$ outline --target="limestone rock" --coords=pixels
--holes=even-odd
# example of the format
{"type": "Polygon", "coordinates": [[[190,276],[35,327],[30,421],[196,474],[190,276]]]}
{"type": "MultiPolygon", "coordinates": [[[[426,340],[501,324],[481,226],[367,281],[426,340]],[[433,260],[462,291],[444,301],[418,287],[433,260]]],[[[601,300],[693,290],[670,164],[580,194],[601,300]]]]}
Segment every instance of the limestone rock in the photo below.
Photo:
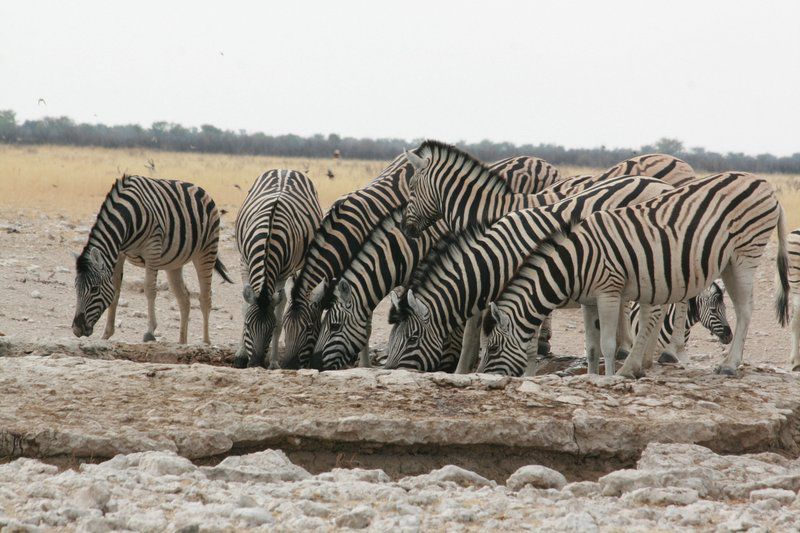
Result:
{"type": "Polygon", "coordinates": [[[539,465],[529,465],[520,468],[511,475],[506,482],[506,486],[512,490],[517,490],[528,485],[536,488],[547,489],[555,489],[560,490],[566,485],[567,481],[565,477],[558,471],[539,465]]]}
{"type": "Polygon", "coordinates": [[[281,450],[266,450],[243,456],[231,456],[226,458],[214,467],[202,467],[201,469],[209,479],[216,479],[228,481],[251,482],[261,482],[294,481],[308,478],[312,476],[305,469],[293,464],[281,450]]]}

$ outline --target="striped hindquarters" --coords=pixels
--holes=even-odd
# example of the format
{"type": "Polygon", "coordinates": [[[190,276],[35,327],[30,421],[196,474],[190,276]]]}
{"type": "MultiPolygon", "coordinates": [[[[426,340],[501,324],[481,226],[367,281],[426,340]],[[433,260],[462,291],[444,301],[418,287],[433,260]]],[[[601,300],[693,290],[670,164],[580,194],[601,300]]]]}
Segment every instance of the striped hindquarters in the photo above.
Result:
{"type": "Polygon", "coordinates": [[[688,183],[696,178],[693,168],[686,162],[676,157],[664,154],[648,154],[630,158],[615,165],[598,176],[602,178],[606,178],[627,175],[644,175],[658,178],[675,187],[680,187],[688,183]]]}

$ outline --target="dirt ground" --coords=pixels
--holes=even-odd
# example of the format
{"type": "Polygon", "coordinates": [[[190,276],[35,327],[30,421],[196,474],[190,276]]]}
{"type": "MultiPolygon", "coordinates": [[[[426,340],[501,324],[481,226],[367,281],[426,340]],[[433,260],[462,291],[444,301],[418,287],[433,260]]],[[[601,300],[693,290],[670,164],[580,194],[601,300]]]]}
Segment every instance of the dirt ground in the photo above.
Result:
{"type": "MultiPolygon", "coordinates": [[[[79,218],[62,214],[4,207],[0,209],[0,296],[0,333],[27,341],[52,341],[72,338],[71,325],[75,305],[73,252],[79,253],[86,241],[94,216],[79,218]]],[[[777,326],[773,311],[775,244],[770,244],[758,273],[754,297],[755,307],[745,352],[745,362],[787,365],[790,347],[790,331],[777,326]]],[[[126,264],[116,332],[112,340],[127,342],[141,342],[146,322],[146,301],[142,291],[143,269],[126,264]]],[[[212,343],[222,345],[232,345],[238,342],[241,331],[241,283],[227,284],[215,275],[211,332],[212,343]]],[[[561,310],[554,315],[553,352],[558,355],[580,355],[583,351],[583,329],[579,310],[561,310]]],[[[180,316],[163,274],[159,279],[156,338],[160,340],[177,341],[180,316]]],[[[699,324],[693,330],[687,349],[692,361],[702,365],[711,365],[721,358],[726,347],[715,341],[699,324]]],[[[240,279],[238,255],[233,235],[234,213],[227,213],[223,219],[220,257],[235,281],[240,279]]],[[[189,343],[200,343],[202,318],[197,303],[197,282],[190,264],[184,274],[192,295],[192,311],[190,316],[189,343]]],[[[387,323],[388,301],[384,301],[375,312],[371,348],[383,349],[390,329],[387,323]]],[[[100,338],[106,319],[104,314],[92,337],[100,338]]],[[[729,320],[734,323],[733,308],[728,299],[729,320]]]]}

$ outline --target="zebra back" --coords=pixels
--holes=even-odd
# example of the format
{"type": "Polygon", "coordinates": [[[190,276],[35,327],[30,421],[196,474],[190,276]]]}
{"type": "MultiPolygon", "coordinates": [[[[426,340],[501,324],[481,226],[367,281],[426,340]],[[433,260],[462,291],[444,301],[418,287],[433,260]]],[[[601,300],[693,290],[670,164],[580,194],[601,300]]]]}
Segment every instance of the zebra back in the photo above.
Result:
{"type": "Polygon", "coordinates": [[[658,178],[675,187],[680,187],[697,178],[692,167],[684,161],[671,155],[655,153],[636,156],[623,161],[611,167],[599,175],[600,179],[625,175],[645,175],[658,178]]]}
{"type": "Polygon", "coordinates": [[[278,281],[285,280],[300,269],[306,250],[322,218],[322,214],[314,184],[304,173],[294,170],[273,169],[266,172],[256,179],[248,193],[236,219],[236,240],[247,282],[257,294],[272,295],[278,281]]]}

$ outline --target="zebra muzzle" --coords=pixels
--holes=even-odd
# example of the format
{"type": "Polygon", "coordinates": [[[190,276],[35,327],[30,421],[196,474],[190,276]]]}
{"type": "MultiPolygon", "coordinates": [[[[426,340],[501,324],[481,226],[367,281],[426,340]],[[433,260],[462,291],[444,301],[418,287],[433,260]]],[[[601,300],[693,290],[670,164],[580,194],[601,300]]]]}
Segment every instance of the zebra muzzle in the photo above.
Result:
{"type": "Polygon", "coordinates": [[[90,327],[86,324],[85,315],[84,313],[80,313],[74,317],[72,327],[72,331],[76,337],[89,336],[93,333],[93,327],[90,327]]]}

